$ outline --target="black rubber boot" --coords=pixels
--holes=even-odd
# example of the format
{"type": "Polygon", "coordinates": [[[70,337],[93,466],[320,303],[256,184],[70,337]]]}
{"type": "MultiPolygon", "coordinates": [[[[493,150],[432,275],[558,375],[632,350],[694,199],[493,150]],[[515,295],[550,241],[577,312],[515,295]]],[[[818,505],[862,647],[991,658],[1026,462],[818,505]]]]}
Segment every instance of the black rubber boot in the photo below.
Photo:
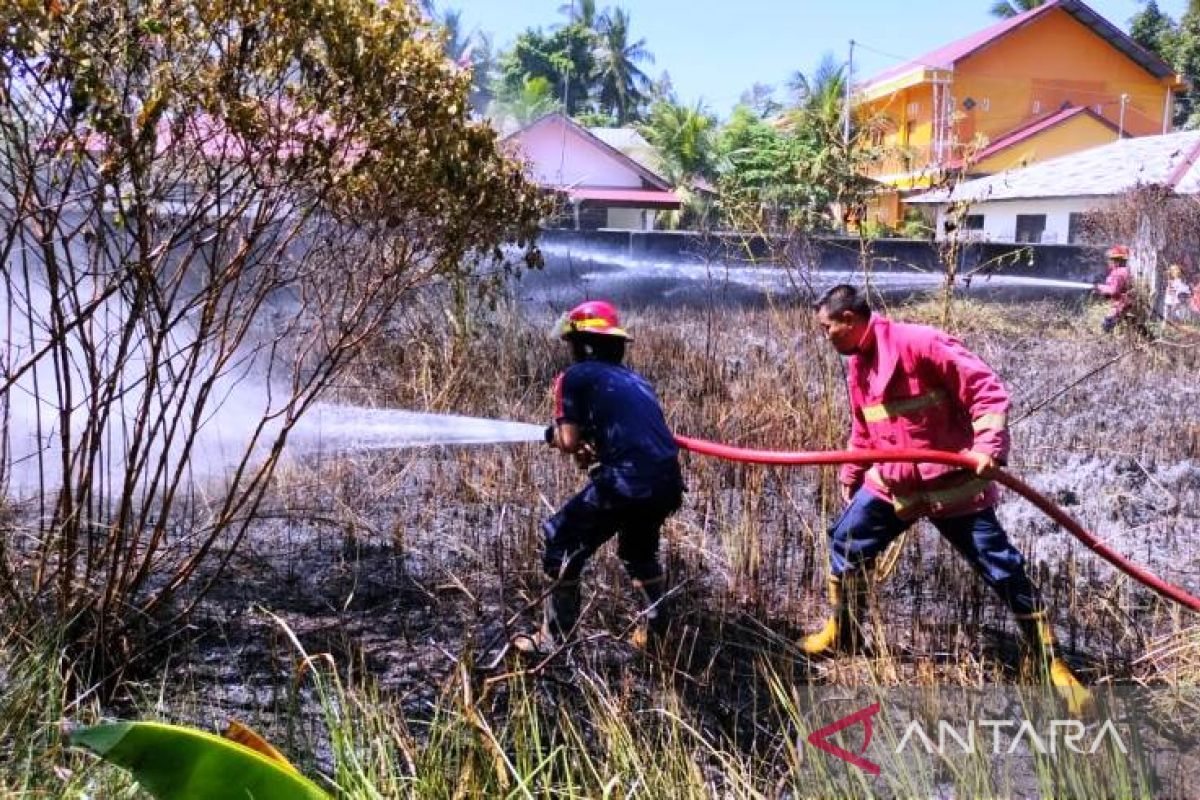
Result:
{"type": "Polygon", "coordinates": [[[581,597],[579,580],[573,581],[560,581],[551,591],[543,604],[543,621],[539,630],[532,634],[519,634],[511,642],[518,650],[531,655],[549,655],[567,641],[576,626],[581,608],[581,597]]]}
{"type": "Polygon", "coordinates": [[[634,585],[643,603],[643,607],[638,624],[630,638],[632,644],[640,649],[645,649],[661,641],[671,624],[671,617],[668,607],[666,575],[659,575],[658,577],[645,580],[634,580],[634,585]]]}

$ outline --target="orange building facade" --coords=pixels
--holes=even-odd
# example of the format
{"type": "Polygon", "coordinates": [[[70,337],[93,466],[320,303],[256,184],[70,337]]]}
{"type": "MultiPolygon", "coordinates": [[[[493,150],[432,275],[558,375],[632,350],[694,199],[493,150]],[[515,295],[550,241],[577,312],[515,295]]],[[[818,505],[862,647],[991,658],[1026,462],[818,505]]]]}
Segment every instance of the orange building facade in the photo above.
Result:
{"type": "Polygon", "coordinates": [[[886,154],[869,176],[883,185],[868,210],[868,218],[890,225],[902,218],[904,195],[932,187],[952,175],[985,175],[1127,137],[1170,132],[1174,93],[1184,85],[1172,68],[1078,0],[1051,0],[1044,5],[876,76],[856,89],[855,112],[860,119],[873,118],[884,122],[875,142],[886,154]]]}

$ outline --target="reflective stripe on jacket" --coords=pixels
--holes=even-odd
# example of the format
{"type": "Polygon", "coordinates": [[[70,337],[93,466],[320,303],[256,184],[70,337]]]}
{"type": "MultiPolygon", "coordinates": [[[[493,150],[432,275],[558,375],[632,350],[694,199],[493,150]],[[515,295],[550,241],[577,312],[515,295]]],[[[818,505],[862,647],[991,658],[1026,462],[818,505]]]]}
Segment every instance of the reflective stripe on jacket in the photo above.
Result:
{"type": "MultiPolygon", "coordinates": [[[[927,326],[899,323],[873,315],[860,352],[850,357],[847,371],[852,415],[850,449],[893,449],[916,448],[957,452],[968,450],[988,454],[1002,464],[1007,458],[1010,442],[1006,421],[1010,403],[1007,391],[992,369],[951,335],[927,326]]],[[[861,465],[844,465],[840,475],[841,482],[855,487],[862,481],[872,492],[891,503],[902,518],[950,516],[981,510],[994,504],[998,494],[994,484],[967,471],[940,464],[885,463],[868,468],[861,465]]]]}

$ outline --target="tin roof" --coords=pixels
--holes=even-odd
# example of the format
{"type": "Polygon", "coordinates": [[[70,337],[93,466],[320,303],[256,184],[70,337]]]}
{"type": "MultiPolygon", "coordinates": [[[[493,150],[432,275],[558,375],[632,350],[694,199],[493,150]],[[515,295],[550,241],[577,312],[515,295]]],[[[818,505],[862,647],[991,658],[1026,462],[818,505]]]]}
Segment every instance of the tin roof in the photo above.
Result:
{"type": "Polygon", "coordinates": [[[963,182],[947,190],[940,190],[906,199],[907,203],[979,202],[1018,199],[1117,195],[1141,185],[1164,185],[1181,194],[1200,194],[1200,131],[1184,131],[1165,135],[1129,138],[982,178],[963,182]]]}

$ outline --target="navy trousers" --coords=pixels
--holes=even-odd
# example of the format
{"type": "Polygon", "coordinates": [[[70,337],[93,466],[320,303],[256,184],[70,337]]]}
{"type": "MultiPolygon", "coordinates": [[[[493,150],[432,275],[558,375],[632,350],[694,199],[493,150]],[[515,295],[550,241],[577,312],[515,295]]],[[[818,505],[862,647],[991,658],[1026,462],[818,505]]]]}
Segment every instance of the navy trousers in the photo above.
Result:
{"type": "MultiPolygon", "coordinates": [[[[1027,575],[1024,558],[1012,544],[992,508],[982,511],[948,518],[930,519],[932,523],[1015,614],[1027,615],[1040,610],[1040,599],[1027,575]]],[[[916,520],[900,520],[891,505],[862,487],[848,506],[829,529],[832,574],[839,576],[860,569],[869,568],[877,556],[916,520]]]]}
{"type": "Polygon", "coordinates": [[[614,535],[618,536],[618,555],[631,578],[645,582],[658,578],[664,573],[658,559],[661,526],[681,506],[683,487],[675,469],[647,485],[631,490],[621,482],[603,474],[595,476],[553,516],[543,524],[544,539],[543,570],[551,579],[576,580],[592,555],[614,535]]]}

